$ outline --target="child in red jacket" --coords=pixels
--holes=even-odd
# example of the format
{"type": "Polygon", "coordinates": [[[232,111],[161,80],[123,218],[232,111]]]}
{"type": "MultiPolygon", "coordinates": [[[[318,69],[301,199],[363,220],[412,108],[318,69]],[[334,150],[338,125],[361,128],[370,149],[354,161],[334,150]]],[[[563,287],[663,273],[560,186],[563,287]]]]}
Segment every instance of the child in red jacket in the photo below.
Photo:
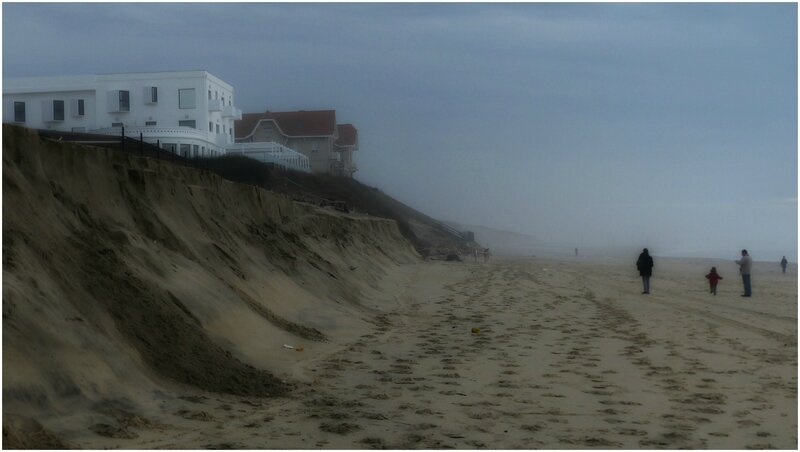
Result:
{"type": "Polygon", "coordinates": [[[709,281],[710,285],[710,292],[714,295],[716,295],[716,290],[718,281],[723,279],[717,272],[716,267],[712,267],[709,274],[705,276],[709,281]]]}

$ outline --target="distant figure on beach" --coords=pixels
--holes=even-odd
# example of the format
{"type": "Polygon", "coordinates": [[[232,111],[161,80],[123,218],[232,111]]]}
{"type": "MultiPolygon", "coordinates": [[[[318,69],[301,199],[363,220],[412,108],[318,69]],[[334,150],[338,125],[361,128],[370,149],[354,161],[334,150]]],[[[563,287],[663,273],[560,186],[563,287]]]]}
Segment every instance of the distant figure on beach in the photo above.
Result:
{"type": "Polygon", "coordinates": [[[475,248],[473,249],[474,261],[477,262],[478,254],[477,248],[475,248]]]}
{"type": "Polygon", "coordinates": [[[485,248],[483,254],[484,258],[484,262],[488,262],[490,256],[490,252],[489,248],[485,248]]]}
{"type": "Polygon", "coordinates": [[[577,258],[578,254],[578,248],[575,248],[575,255],[577,258]]]}
{"type": "Polygon", "coordinates": [[[780,263],[782,268],[782,272],[786,274],[786,270],[788,262],[785,256],[784,255],[780,263]]]}
{"type": "Polygon", "coordinates": [[[712,267],[709,273],[705,277],[709,280],[710,286],[710,292],[714,295],[716,295],[718,281],[724,279],[717,272],[716,267],[712,267]]]}
{"type": "Polygon", "coordinates": [[[652,258],[649,254],[648,248],[644,248],[642,253],[640,254],[636,264],[639,272],[642,278],[643,284],[643,290],[642,294],[650,294],[650,278],[652,274],[652,268],[654,267],[654,263],[652,258]]]}
{"type": "Polygon", "coordinates": [[[740,273],[742,277],[744,288],[744,294],[740,295],[743,297],[751,297],[751,270],[752,260],[748,253],[746,249],[741,250],[742,259],[735,261],[740,267],[740,273]]]}

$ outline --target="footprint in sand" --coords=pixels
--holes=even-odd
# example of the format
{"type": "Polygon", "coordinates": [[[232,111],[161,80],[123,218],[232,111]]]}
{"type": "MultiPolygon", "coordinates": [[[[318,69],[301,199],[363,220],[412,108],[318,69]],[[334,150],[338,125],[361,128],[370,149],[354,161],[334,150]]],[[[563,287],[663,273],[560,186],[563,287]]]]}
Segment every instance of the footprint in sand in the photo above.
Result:
{"type": "Polygon", "coordinates": [[[348,434],[361,429],[361,425],[350,423],[345,423],[324,423],[319,426],[320,430],[331,433],[334,433],[343,435],[348,434]]]}

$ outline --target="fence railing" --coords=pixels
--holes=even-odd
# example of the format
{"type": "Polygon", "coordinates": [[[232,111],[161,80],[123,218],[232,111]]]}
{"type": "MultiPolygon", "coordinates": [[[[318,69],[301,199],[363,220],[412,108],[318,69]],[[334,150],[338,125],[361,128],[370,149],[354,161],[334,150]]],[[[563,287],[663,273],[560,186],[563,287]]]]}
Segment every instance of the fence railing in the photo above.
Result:
{"type": "Polygon", "coordinates": [[[308,157],[292,149],[275,142],[259,142],[255,143],[237,143],[226,148],[227,154],[232,155],[241,155],[253,158],[266,163],[271,163],[299,171],[306,172],[310,172],[310,163],[308,157]]]}
{"type": "Polygon", "coordinates": [[[206,141],[210,141],[209,136],[214,134],[189,127],[172,127],[150,126],[129,126],[125,127],[115,127],[98,129],[94,129],[92,132],[100,134],[115,135],[121,135],[123,128],[127,136],[137,136],[141,134],[145,137],[166,135],[176,137],[180,137],[191,138],[206,141]]]}
{"type": "Polygon", "coordinates": [[[36,130],[41,137],[66,142],[88,145],[117,150],[141,157],[153,158],[164,161],[169,161],[176,164],[201,168],[208,168],[210,161],[214,156],[211,151],[205,151],[193,155],[188,151],[181,152],[177,150],[173,151],[161,148],[161,144],[158,139],[155,144],[144,140],[143,132],[139,132],[132,137],[123,126],[117,135],[57,131],[42,129],[36,130]]]}

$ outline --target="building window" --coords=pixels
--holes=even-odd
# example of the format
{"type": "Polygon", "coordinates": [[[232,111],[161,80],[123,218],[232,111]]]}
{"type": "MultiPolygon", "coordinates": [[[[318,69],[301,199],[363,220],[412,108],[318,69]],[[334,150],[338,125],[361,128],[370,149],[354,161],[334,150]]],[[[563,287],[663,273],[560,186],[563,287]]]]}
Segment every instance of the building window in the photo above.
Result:
{"type": "Polygon", "coordinates": [[[26,121],[26,109],[25,102],[14,102],[14,122],[23,123],[26,121]]]}
{"type": "Polygon", "coordinates": [[[173,143],[162,143],[162,148],[170,152],[175,153],[177,144],[173,143]]]}
{"type": "Polygon", "coordinates": [[[220,132],[220,128],[219,124],[216,124],[216,133],[219,134],[220,132]]]}
{"type": "Polygon", "coordinates": [[[189,155],[191,151],[191,145],[189,144],[180,144],[180,151],[181,155],[185,156],[189,156],[189,155]]]}
{"type": "Polygon", "coordinates": [[[108,113],[125,112],[130,112],[130,92],[126,90],[112,90],[108,91],[107,100],[108,113]]]}
{"type": "Polygon", "coordinates": [[[52,109],[53,107],[53,120],[58,121],[63,121],[65,112],[64,109],[64,100],[53,100],[52,109]]]}
{"type": "Polygon", "coordinates": [[[233,127],[229,128],[229,134],[231,137],[232,139],[233,135],[233,128],[231,128],[233,127]]]}
{"type": "Polygon", "coordinates": [[[130,111],[129,91],[123,90],[119,90],[119,111],[123,111],[127,112],[130,111]]]}
{"type": "Polygon", "coordinates": [[[84,99],[72,99],[70,103],[71,103],[71,111],[73,117],[81,117],[85,116],[85,103],[84,99]]]}
{"type": "Polygon", "coordinates": [[[194,120],[180,120],[179,122],[179,126],[183,127],[187,127],[196,128],[196,121],[194,120]]]}
{"type": "Polygon", "coordinates": [[[213,132],[214,131],[213,126],[213,122],[209,122],[209,132],[213,132]]]}
{"type": "Polygon", "coordinates": [[[151,86],[146,86],[143,88],[144,102],[146,104],[154,104],[158,103],[158,91],[157,87],[151,86]]]}
{"type": "Polygon", "coordinates": [[[208,91],[208,100],[212,100],[212,92],[210,88],[208,91]]]}
{"type": "Polygon", "coordinates": [[[221,97],[221,104],[224,106],[225,101],[224,94],[221,97]]]}
{"type": "Polygon", "coordinates": [[[197,155],[199,154],[199,145],[192,145],[193,151],[194,154],[197,155]]]}
{"type": "Polygon", "coordinates": [[[155,121],[146,121],[145,124],[147,126],[156,126],[157,124],[157,122],[155,121]]]}
{"type": "Polygon", "coordinates": [[[218,91],[215,90],[214,93],[215,99],[218,99],[219,98],[218,91]]]}
{"type": "Polygon", "coordinates": [[[72,127],[71,130],[73,132],[78,132],[82,133],[86,131],[85,127],[72,127]]]}
{"type": "Polygon", "coordinates": [[[111,128],[112,127],[122,127],[125,125],[121,122],[112,122],[111,128]]]}
{"type": "Polygon", "coordinates": [[[179,109],[192,109],[196,108],[195,89],[191,88],[192,89],[179,89],[179,109]]]}
{"type": "Polygon", "coordinates": [[[316,153],[319,152],[319,142],[315,141],[312,141],[312,153],[316,153]]]}

